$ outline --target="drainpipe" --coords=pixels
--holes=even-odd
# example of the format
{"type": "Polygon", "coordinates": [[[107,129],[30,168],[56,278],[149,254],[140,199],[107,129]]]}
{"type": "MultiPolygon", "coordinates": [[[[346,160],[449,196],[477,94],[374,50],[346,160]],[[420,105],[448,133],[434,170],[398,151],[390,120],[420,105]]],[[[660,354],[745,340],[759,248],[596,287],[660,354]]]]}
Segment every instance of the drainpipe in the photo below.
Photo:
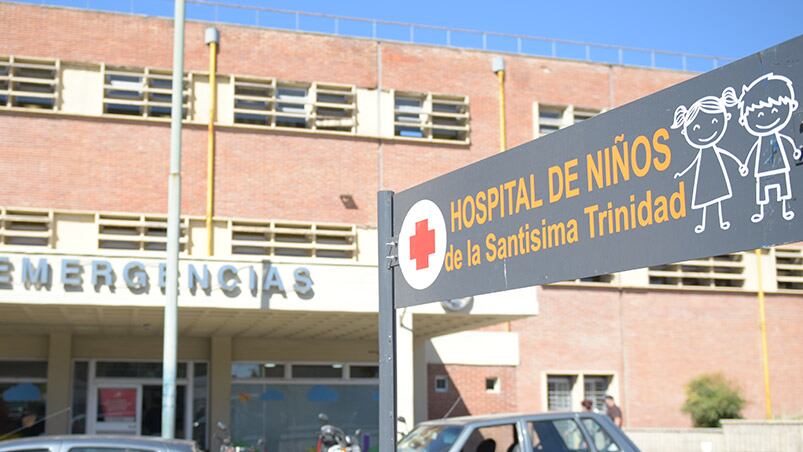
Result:
{"type": "MultiPolygon", "coordinates": [[[[502,56],[497,56],[492,59],[492,70],[497,75],[498,83],[499,120],[500,147],[498,151],[503,152],[507,149],[506,142],[506,126],[505,103],[505,62],[502,56]]],[[[507,333],[512,331],[512,325],[509,320],[505,325],[507,333]]]]}
{"type": "Polygon", "coordinates": [[[207,236],[207,255],[211,257],[214,253],[214,234],[213,225],[214,203],[214,177],[215,155],[215,129],[217,98],[216,67],[216,59],[220,37],[219,32],[216,28],[210,27],[205,30],[205,42],[209,47],[209,73],[210,95],[210,104],[208,124],[207,180],[207,191],[206,214],[205,220],[207,236]]]}
{"type": "Polygon", "coordinates": [[[505,60],[501,57],[494,57],[492,61],[492,68],[498,79],[498,84],[499,118],[500,140],[500,152],[506,151],[506,127],[505,104],[505,60]]]}
{"type": "Polygon", "coordinates": [[[759,308],[761,341],[762,349],[763,379],[764,383],[765,403],[765,416],[767,420],[771,420],[773,416],[770,387],[770,375],[768,357],[768,349],[766,325],[765,302],[765,297],[763,284],[762,251],[760,248],[755,250],[757,265],[757,284],[758,282],[757,292],[759,308]]]}

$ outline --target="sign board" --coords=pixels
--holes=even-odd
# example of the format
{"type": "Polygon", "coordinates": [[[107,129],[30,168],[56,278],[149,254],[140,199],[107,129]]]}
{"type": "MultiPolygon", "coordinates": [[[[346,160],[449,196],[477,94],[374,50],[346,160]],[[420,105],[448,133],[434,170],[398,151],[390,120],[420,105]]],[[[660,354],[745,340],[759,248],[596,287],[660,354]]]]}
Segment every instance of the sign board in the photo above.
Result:
{"type": "Polygon", "coordinates": [[[393,268],[395,308],[590,276],[803,240],[803,107],[803,40],[801,36],[611,111],[393,195],[393,235],[398,245],[398,265],[393,268]]]}

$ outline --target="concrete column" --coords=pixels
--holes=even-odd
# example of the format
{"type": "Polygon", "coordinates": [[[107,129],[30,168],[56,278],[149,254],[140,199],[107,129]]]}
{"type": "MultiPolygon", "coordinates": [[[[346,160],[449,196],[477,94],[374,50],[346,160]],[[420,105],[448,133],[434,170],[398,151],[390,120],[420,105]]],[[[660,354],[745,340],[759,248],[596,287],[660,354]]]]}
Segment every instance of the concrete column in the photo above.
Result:
{"type": "Polygon", "coordinates": [[[45,432],[50,435],[69,433],[70,410],[68,409],[71,405],[71,380],[72,338],[70,333],[59,332],[50,334],[49,339],[47,379],[47,389],[45,432]]]}
{"type": "Polygon", "coordinates": [[[406,425],[399,423],[398,430],[405,433],[410,431],[414,425],[415,419],[415,390],[414,385],[415,375],[413,316],[411,312],[403,310],[397,310],[397,341],[396,348],[397,370],[397,414],[407,421],[406,425]]]}
{"type": "Polygon", "coordinates": [[[210,414],[209,419],[210,443],[210,450],[218,450],[221,443],[213,437],[217,429],[216,424],[221,421],[230,427],[230,407],[232,342],[230,337],[211,337],[210,376],[210,414]]]}

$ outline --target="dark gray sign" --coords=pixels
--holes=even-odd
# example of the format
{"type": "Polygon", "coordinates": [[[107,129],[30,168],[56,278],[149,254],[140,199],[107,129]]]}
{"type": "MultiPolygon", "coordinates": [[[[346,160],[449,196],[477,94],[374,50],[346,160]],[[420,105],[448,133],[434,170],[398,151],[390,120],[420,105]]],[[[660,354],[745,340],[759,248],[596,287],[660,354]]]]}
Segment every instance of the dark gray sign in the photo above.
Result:
{"type": "Polygon", "coordinates": [[[693,79],[396,194],[393,199],[393,232],[398,244],[398,266],[394,267],[396,308],[571,279],[803,240],[803,158],[803,108],[799,108],[803,87],[803,35],[693,79]]]}

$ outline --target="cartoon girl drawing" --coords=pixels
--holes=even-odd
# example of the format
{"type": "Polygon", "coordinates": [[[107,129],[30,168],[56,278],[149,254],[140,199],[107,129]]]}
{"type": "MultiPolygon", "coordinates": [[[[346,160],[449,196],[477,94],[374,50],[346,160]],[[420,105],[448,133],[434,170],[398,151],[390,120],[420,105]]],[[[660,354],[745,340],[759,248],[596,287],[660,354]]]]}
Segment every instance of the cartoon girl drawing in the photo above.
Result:
{"type": "Polygon", "coordinates": [[[725,134],[731,113],[727,112],[727,107],[735,106],[738,102],[734,88],[727,87],[720,97],[708,96],[701,98],[687,108],[683,105],[678,106],[675,112],[672,129],[682,128],[681,132],[689,144],[698,151],[695,157],[686,169],[674,175],[675,179],[681,177],[693,167],[695,168],[695,175],[692,198],[692,209],[702,209],[701,223],[695,227],[695,233],[701,233],[705,230],[707,206],[717,203],[720,229],[727,230],[730,226],[730,222],[724,221],[722,211],[722,202],[732,197],[731,183],[723,162],[722,155],[727,156],[742,166],[742,162],[731,153],[716,146],[725,134]]]}

